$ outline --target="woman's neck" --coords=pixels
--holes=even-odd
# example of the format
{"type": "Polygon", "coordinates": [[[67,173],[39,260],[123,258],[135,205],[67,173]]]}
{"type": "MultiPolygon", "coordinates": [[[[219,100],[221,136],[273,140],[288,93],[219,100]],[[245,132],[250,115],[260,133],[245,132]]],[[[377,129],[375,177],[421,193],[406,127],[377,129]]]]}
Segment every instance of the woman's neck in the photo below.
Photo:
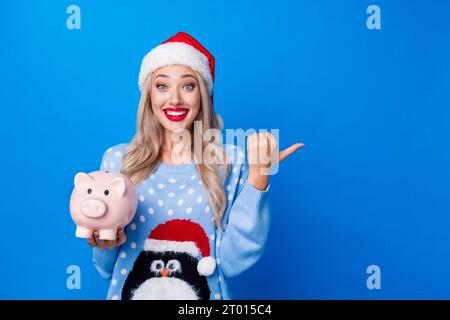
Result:
{"type": "Polygon", "coordinates": [[[186,141],[186,137],[184,136],[177,141],[172,141],[172,132],[165,131],[165,137],[163,145],[161,147],[161,162],[172,165],[188,163],[192,161],[192,153],[190,149],[190,141],[186,141]]]}

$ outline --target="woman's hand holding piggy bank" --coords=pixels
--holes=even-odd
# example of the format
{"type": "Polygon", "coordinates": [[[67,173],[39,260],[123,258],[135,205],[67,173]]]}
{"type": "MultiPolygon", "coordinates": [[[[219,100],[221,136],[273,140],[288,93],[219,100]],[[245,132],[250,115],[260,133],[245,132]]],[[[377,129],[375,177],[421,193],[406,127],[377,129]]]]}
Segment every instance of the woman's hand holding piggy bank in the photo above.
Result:
{"type": "Polygon", "coordinates": [[[129,178],[122,174],[105,171],[96,171],[88,174],[84,173],[77,173],[74,180],[75,187],[72,193],[70,201],[70,210],[72,218],[77,226],[76,233],[76,237],[89,238],[88,243],[92,246],[99,246],[100,249],[107,247],[111,248],[126,241],[126,239],[123,229],[133,218],[137,209],[137,198],[134,185],[129,178]]]}
{"type": "Polygon", "coordinates": [[[117,235],[117,239],[115,240],[103,240],[99,239],[99,235],[98,231],[94,231],[93,236],[92,238],[88,238],[87,240],[88,244],[92,247],[97,247],[102,250],[106,248],[110,249],[111,250],[117,246],[120,246],[126,242],[127,240],[126,236],[123,230],[124,229],[119,229],[117,235]]]}

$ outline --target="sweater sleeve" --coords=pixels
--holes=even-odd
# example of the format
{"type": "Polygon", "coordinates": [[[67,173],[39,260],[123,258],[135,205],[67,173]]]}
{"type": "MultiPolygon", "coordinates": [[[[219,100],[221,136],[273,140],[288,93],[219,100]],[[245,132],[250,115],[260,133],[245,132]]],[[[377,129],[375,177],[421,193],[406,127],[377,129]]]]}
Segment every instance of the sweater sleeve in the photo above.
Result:
{"type": "MultiPolygon", "coordinates": [[[[93,248],[93,253],[92,260],[96,269],[99,273],[101,277],[107,280],[111,278],[117,258],[119,247],[115,247],[114,249],[110,250],[106,248],[103,251],[96,247],[97,248],[93,248]]],[[[108,170],[112,172],[119,172],[121,167],[122,158],[126,151],[124,143],[108,149],[104,154],[101,161],[100,170],[108,170]]]]}
{"type": "Polygon", "coordinates": [[[244,164],[236,164],[232,166],[231,176],[227,179],[234,183],[235,187],[228,186],[228,205],[232,207],[226,213],[223,220],[223,232],[220,238],[220,242],[216,244],[218,251],[222,270],[225,276],[230,277],[236,276],[253,266],[259,259],[263,253],[268,235],[270,223],[269,185],[263,192],[255,188],[247,181],[248,173],[248,167],[244,164]]]}

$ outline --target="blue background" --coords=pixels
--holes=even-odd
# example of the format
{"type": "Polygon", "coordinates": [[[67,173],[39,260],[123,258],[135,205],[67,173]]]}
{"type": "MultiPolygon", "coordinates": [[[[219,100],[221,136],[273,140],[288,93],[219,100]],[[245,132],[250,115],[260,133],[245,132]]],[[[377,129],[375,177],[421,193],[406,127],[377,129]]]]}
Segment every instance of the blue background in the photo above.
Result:
{"type": "Polygon", "coordinates": [[[450,114],[449,81],[450,33],[448,21],[450,5],[447,1],[169,1],[0,1],[0,104],[1,168],[0,299],[104,299],[109,284],[100,278],[91,262],[91,250],[83,240],[74,237],[74,225],[69,215],[68,202],[76,172],[97,170],[102,154],[108,147],[131,139],[135,131],[135,119],[139,95],[137,77],[142,57],[152,48],[179,31],[190,32],[216,56],[215,108],[224,118],[226,128],[279,128],[282,149],[300,140],[307,145],[281,164],[279,173],[271,178],[272,226],[267,249],[259,264],[230,282],[234,298],[291,299],[450,299],[450,114]],[[371,4],[380,5],[382,30],[368,30],[366,8],[371,4]],[[68,30],[66,9],[71,3],[81,7],[81,30],[68,30]],[[381,290],[368,290],[366,268],[373,263],[381,268],[381,290]],[[81,269],[81,290],[68,290],[66,267],[77,264],[81,269]]]}

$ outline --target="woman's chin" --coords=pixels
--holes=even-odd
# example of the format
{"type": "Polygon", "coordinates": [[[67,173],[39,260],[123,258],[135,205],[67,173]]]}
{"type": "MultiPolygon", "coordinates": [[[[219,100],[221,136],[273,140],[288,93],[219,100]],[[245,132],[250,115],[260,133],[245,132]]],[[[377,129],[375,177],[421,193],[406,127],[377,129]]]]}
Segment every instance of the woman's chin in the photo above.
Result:
{"type": "Polygon", "coordinates": [[[185,130],[187,130],[188,126],[184,121],[181,122],[176,124],[170,123],[169,123],[166,127],[167,130],[173,133],[177,133],[181,132],[185,130]]]}

